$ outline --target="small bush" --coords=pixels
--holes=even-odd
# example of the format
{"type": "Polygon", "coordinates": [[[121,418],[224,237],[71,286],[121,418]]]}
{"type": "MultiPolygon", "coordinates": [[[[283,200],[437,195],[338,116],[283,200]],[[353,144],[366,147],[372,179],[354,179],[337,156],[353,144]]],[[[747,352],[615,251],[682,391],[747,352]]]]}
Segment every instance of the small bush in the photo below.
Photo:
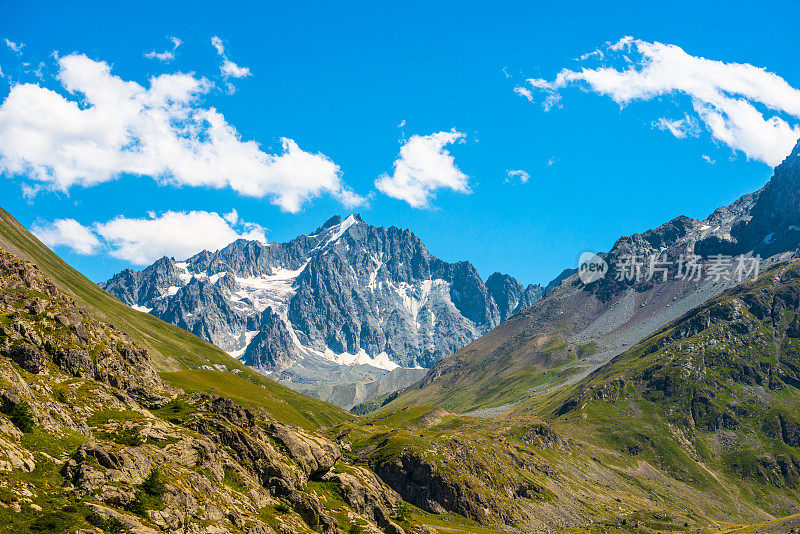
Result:
{"type": "Polygon", "coordinates": [[[243,491],[247,489],[247,485],[245,481],[239,473],[235,470],[225,466],[224,471],[224,477],[223,482],[228,485],[238,490],[243,491]]]}
{"type": "Polygon", "coordinates": [[[158,468],[154,468],[140,486],[136,494],[135,500],[128,504],[127,510],[135,514],[146,518],[148,509],[161,508],[163,505],[161,498],[166,490],[166,486],[162,476],[158,468]]]}
{"type": "Polygon", "coordinates": [[[153,468],[145,480],[140,487],[142,491],[153,497],[160,498],[162,497],[166,490],[166,486],[160,471],[158,468],[153,468]]]}
{"type": "Polygon", "coordinates": [[[40,513],[28,527],[29,531],[35,533],[47,533],[56,534],[66,532],[72,532],[74,528],[78,526],[81,521],[82,516],[73,508],[40,513]]]}
{"type": "Polygon", "coordinates": [[[290,512],[291,510],[288,506],[282,503],[278,503],[280,504],[275,505],[275,511],[281,514],[285,514],[290,512]]]}
{"type": "Polygon", "coordinates": [[[148,496],[142,490],[136,492],[136,497],[134,500],[127,504],[126,509],[131,512],[139,516],[143,517],[147,517],[147,511],[150,506],[149,500],[148,496]]]}
{"type": "Polygon", "coordinates": [[[0,501],[7,504],[11,503],[17,500],[17,497],[14,491],[6,487],[0,487],[0,501]]]}
{"type": "Polygon", "coordinates": [[[129,428],[123,428],[119,430],[113,438],[116,443],[129,446],[137,446],[143,444],[144,440],[141,435],[139,427],[131,427],[129,428]]]}
{"type": "Polygon", "coordinates": [[[92,525],[101,529],[105,534],[121,534],[128,531],[128,530],[125,524],[116,518],[105,518],[96,513],[91,513],[86,517],[86,521],[92,525]]]}
{"type": "Polygon", "coordinates": [[[53,388],[54,398],[59,402],[66,405],[69,401],[69,396],[67,392],[69,388],[62,386],[57,386],[53,388]]]}
{"type": "Polygon", "coordinates": [[[26,401],[21,401],[12,408],[9,414],[11,420],[22,432],[27,433],[32,431],[35,426],[35,420],[29,405],[26,401]]]}

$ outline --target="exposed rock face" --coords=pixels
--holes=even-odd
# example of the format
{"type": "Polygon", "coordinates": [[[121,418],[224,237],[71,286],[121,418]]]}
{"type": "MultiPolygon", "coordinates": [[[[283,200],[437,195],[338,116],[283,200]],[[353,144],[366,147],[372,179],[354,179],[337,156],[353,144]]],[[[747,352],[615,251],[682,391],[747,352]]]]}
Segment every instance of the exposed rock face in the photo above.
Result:
{"type": "Polygon", "coordinates": [[[555,459],[571,455],[567,442],[545,423],[493,422],[482,423],[455,418],[452,414],[440,409],[433,409],[420,416],[410,416],[419,408],[408,408],[394,413],[389,417],[377,416],[358,432],[340,434],[338,438],[350,444],[354,453],[370,459],[370,468],[405,500],[431,513],[454,512],[484,524],[503,524],[522,532],[554,531],[556,528],[539,528],[542,524],[556,518],[543,511],[542,503],[554,500],[554,495],[547,487],[545,476],[553,474],[553,466],[535,459],[545,449],[555,459]],[[526,499],[541,516],[531,522],[520,499],[526,499]],[[382,427],[382,422],[402,417],[403,412],[411,417],[402,421],[399,428],[382,427]]]}
{"type": "Polygon", "coordinates": [[[401,497],[372,472],[362,467],[353,467],[347,472],[328,472],[323,476],[323,480],[337,484],[341,488],[343,499],[359,513],[372,519],[386,534],[399,534],[404,531],[394,523],[391,518],[398,515],[402,505],[401,497]]]}
{"type": "Polygon", "coordinates": [[[151,364],[145,350],[135,345],[130,337],[110,325],[96,321],[71,298],[63,294],[35,267],[0,249],[0,313],[8,318],[8,327],[0,323],[0,354],[10,358],[26,371],[36,374],[46,372],[49,360],[68,375],[97,380],[131,392],[143,387],[156,394],[166,393],[169,388],[161,381],[151,364]]]}
{"type": "Polygon", "coordinates": [[[700,245],[704,253],[740,254],[751,250],[764,256],[768,256],[785,251],[796,249],[800,243],[800,141],[787,158],[777,167],[771,180],[759,191],[743,198],[733,206],[734,216],[727,221],[728,232],[716,234],[716,239],[706,239],[700,245]]]}
{"type": "Polygon", "coordinates": [[[57,522],[60,528],[148,533],[167,532],[267,534],[277,532],[339,534],[358,524],[370,532],[405,533],[392,518],[400,513],[400,498],[367,469],[347,466],[338,445],[319,434],[280,422],[218,395],[186,394],[161,382],[146,353],[115,327],[98,321],[63,294],[32,265],[0,250],[0,471],[13,473],[1,483],[4,491],[1,506],[15,509],[9,529],[27,532],[35,510],[57,522]],[[330,485],[345,503],[332,503],[329,496],[309,485],[314,481],[330,485]],[[19,478],[13,471],[28,473],[19,478]]]}
{"type": "Polygon", "coordinates": [[[346,218],[334,217],[310,235],[303,235],[287,243],[268,243],[240,240],[217,252],[203,252],[181,263],[165,257],[141,272],[124,271],[107,282],[103,288],[124,302],[183,328],[215,344],[254,367],[296,383],[330,385],[331,369],[315,362],[322,358],[341,365],[364,364],[384,373],[395,367],[429,367],[541,297],[542,289],[538,286],[524,287],[512,277],[495,273],[485,285],[470,262],[447,263],[431,255],[414,233],[396,228],[376,228],[365,223],[357,214],[346,218]]]}
{"type": "Polygon", "coordinates": [[[486,282],[486,287],[488,291],[498,305],[498,309],[503,320],[515,313],[530,306],[535,302],[542,298],[544,291],[540,285],[531,285],[524,287],[514,278],[509,275],[496,272],[489,277],[486,282]]]}
{"type": "Polygon", "coordinates": [[[246,348],[241,361],[249,366],[259,369],[281,370],[290,367],[299,356],[300,350],[293,342],[291,335],[284,322],[271,308],[267,308],[261,315],[260,329],[246,348]]]}

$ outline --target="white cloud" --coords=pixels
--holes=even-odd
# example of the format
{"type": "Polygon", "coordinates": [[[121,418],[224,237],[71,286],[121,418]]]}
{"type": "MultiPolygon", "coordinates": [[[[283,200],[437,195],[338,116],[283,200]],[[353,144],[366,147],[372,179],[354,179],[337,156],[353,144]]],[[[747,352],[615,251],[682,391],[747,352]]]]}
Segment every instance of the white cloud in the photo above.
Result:
{"type": "Polygon", "coordinates": [[[252,75],[248,67],[242,67],[231,61],[229,59],[225,51],[224,45],[222,41],[219,37],[215,36],[211,38],[212,45],[223,59],[223,63],[220,67],[221,73],[226,77],[242,78],[252,75]]]}
{"type": "Polygon", "coordinates": [[[532,92],[527,88],[525,87],[519,86],[514,88],[514,92],[525,98],[530,102],[533,102],[534,98],[532,92]]]}
{"type": "Polygon", "coordinates": [[[698,120],[686,113],[682,119],[673,119],[661,118],[653,122],[653,127],[664,131],[668,131],[677,138],[685,138],[689,136],[695,137],[699,136],[701,130],[698,120]]]}
{"type": "Polygon", "coordinates": [[[427,207],[436,190],[443,188],[469,194],[468,177],[455,166],[454,159],[444,147],[457,142],[462,142],[466,135],[453,129],[436,133],[426,136],[414,135],[401,146],[399,158],[394,162],[394,171],[392,175],[383,174],[376,182],[376,187],[388,196],[406,201],[411,206],[417,208],[427,207]]]}
{"type": "Polygon", "coordinates": [[[406,121],[404,118],[397,126],[398,128],[402,128],[406,126],[406,121]]]}
{"type": "Polygon", "coordinates": [[[217,52],[220,56],[224,56],[225,54],[225,50],[224,45],[219,37],[215,36],[213,36],[211,40],[212,45],[217,51],[217,52]]]}
{"type": "Polygon", "coordinates": [[[186,258],[202,250],[217,250],[240,238],[266,242],[265,229],[258,224],[239,220],[235,210],[228,214],[221,216],[214,212],[198,211],[180,212],[168,211],[159,216],[151,212],[147,218],[130,218],[119,216],[109,221],[95,223],[90,227],[84,226],[72,219],[62,219],[34,226],[33,232],[48,246],[65,246],[80,254],[93,255],[104,249],[113,257],[139,265],[146,265],[165,255],[178,258],[186,258]]]}
{"type": "Polygon", "coordinates": [[[800,134],[800,128],[796,119],[800,118],[800,92],[779,76],[764,69],[745,63],[728,63],[691,55],[676,45],[648,42],[626,37],[616,43],[608,44],[600,68],[562,69],[552,81],[541,79],[528,79],[529,86],[545,93],[545,109],[549,108],[560,99],[559,90],[577,84],[608,97],[623,106],[636,100],[649,100],[668,95],[685,95],[691,100],[693,117],[700,120],[715,139],[743,152],[749,157],[775,166],[790,152],[800,134]]]}
{"type": "Polygon", "coordinates": [[[229,224],[234,225],[236,224],[239,219],[238,213],[236,209],[232,209],[230,213],[224,214],[223,217],[229,224]]]}
{"type": "Polygon", "coordinates": [[[507,170],[507,177],[503,183],[509,183],[512,179],[518,179],[520,183],[524,184],[528,182],[530,177],[529,173],[524,170],[507,170]]]}
{"type": "Polygon", "coordinates": [[[217,250],[240,238],[265,242],[266,240],[263,228],[253,223],[242,225],[242,232],[236,232],[231,223],[217,213],[201,211],[179,212],[168,211],[159,217],[146,219],[128,218],[121,216],[107,222],[94,224],[94,230],[109,244],[111,251],[109,255],[141,265],[148,264],[165,255],[178,258],[186,258],[202,250],[217,250]]]}
{"type": "Polygon", "coordinates": [[[349,206],[361,198],[343,185],[338,165],[322,154],[306,152],[292,139],[281,138],[283,151],[278,154],[265,153],[255,141],[243,141],[236,130],[217,109],[201,107],[200,98],[213,86],[206,79],[183,73],[165,74],[150,78],[148,88],[113,75],[108,64],[75,54],[59,58],[58,80],[70,94],[68,98],[35,84],[15,84],[0,107],[0,171],[27,176],[26,192],[33,194],[43,188],[66,191],[75,185],[90,186],[116,179],[123,173],[152,177],[165,184],[231,189],[245,196],[270,199],[284,211],[297,212],[306,201],[322,194],[332,194],[349,206]]]}
{"type": "Polygon", "coordinates": [[[7,47],[17,54],[21,53],[22,48],[26,45],[23,43],[16,43],[12,41],[11,41],[7,38],[4,39],[4,40],[7,47]]]}
{"type": "Polygon", "coordinates": [[[174,59],[177,48],[182,44],[182,40],[174,36],[170,38],[173,46],[171,50],[166,50],[162,52],[151,51],[145,54],[145,57],[151,59],[156,59],[163,62],[168,62],[174,59]]]}
{"type": "Polygon", "coordinates": [[[703,154],[702,157],[703,160],[712,165],[713,165],[717,162],[714,160],[709,156],[705,154],[703,154]]]}
{"type": "Polygon", "coordinates": [[[101,242],[91,230],[73,219],[58,219],[50,223],[37,223],[33,226],[32,231],[39,239],[49,247],[60,246],[65,246],[80,254],[87,255],[95,254],[102,246],[101,242]]]}
{"type": "Polygon", "coordinates": [[[168,50],[164,50],[166,51],[160,52],[152,51],[145,54],[145,57],[149,59],[156,59],[160,61],[165,62],[171,61],[174,57],[174,53],[168,50]]]}
{"type": "Polygon", "coordinates": [[[585,61],[588,59],[595,57],[602,60],[605,56],[604,52],[600,49],[596,49],[592,51],[579,56],[578,61],[585,61]]]}

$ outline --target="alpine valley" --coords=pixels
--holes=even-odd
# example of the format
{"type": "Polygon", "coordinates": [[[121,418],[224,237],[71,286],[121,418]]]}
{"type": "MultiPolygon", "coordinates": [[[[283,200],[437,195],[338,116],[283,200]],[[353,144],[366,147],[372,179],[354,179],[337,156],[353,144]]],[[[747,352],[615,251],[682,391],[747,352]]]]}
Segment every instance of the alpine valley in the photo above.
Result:
{"type": "Polygon", "coordinates": [[[800,525],[800,143],[762,188],[700,221],[681,216],[649,231],[619,239],[603,259],[613,266],[626,257],[656,256],[674,262],[659,276],[627,279],[610,276],[586,284],[570,269],[544,289],[495,274],[484,283],[468,263],[449,264],[432,257],[410,231],[370,227],[357,216],[332,219],[316,231],[285,244],[238,241],[217,252],[203,252],[182,262],[166,258],[141,272],[124,271],[101,288],[72,269],[6,212],[0,211],[0,527],[10,532],[259,534],[384,532],[389,533],[792,533],[800,525]],[[763,261],[741,281],[731,276],[680,277],[675,270],[689,254],[708,273],[723,254],[763,261]],[[320,391],[320,382],[339,376],[327,396],[344,405],[378,395],[352,412],[279,384],[272,377],[320,391]],[[373,391],[336,397],[336,387],[367,387],[356,373],[369,373],[371,384],[416,366],[417,377],[395,376],[373,391]]]}

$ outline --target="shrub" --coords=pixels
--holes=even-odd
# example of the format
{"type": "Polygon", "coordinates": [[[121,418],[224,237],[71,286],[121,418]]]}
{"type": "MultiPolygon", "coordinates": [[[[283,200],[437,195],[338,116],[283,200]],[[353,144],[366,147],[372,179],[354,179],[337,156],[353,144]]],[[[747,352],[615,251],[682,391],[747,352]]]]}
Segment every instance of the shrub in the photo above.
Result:
{"type": "Polygon", "coordinates": [[[9,414],[11,420],[22,432],[27,433],[33,430],[35,426],[35,420],[29,405],[26,401],[21,401],[12,408],[9,414]]]}
{"type": "Polygon", "coordinates": [[[92,525],[101,529],[105,534],[122,534],[128,530],[125,524],[116,518],[110,518],[106,519],[98,514],[93,512],[86,517],[86,521],[92,525]]]}
{"type": "Polygon", "coordinates": [[[158,468],[154,468],[143,482],[139,486],[139,490],[137,491],[135,500],[128,504],[127,510],[135,514],[143,517],[147,517],[147,510],[155,508],[159,508],[163,505],[161,498],[166,490],[166,486],[162,476],[158,468]]]}
{"type": "Polygon", "coordinates": [[[129,446],[136,446],[141,445],[144,441],[140,433],[140,429],[137,427],[132,427],[128,428],[121,428],[112,439],[117,443],[129,446]]]}
{"type": "Polygon", "coordinates": [[[166,491],[166,487],[160,471],[158,468],[154,468],[140,486],[141,490],[153,497],[161,498],[166,491]]]}
{"type": "Polygon", "coordinates": [[[80,524],[82,517],[74,507],[65,507],[64,509],[52,511],[46,511],[39,513],[28,527],[28,531],[35,533],[42,533],[59,534],[65,532],[73,532],[76,527],[80,524]]]}

